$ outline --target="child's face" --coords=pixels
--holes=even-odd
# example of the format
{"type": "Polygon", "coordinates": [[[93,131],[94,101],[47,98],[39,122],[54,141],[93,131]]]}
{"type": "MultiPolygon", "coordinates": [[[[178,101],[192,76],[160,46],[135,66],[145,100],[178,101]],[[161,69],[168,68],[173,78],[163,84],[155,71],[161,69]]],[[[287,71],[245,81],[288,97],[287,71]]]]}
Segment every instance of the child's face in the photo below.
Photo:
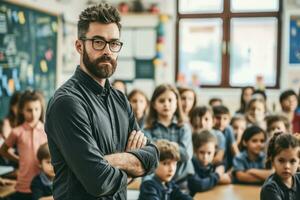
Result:
{"type": "Polygon", "coordinates": [[[30,101],[26,102],[23,109],[23,113],[25,121],[29,123],[36,124],[39,120],[41,116],[42,111],[42,107],[40,101],[36,100],[38,101],[30,101]]]}
{"type": "Polygon", "coordinates": [[[260,122],[264,120],[265,114],[265,108],[264,103],[263,103],[259,101],[256,101],[252,103],[249,108],[249,115],[254,122],[260,122]]]}
{"type": "Polygon", "coordinates": [[[195,153],[197,158],[203,166],[206,166],[212,162],[215,154],[216,143],[211,141],[212,142],[208,142],[197,149],[195,153]]]}
{"type": "Polygon", "coordinates": [[[147,107],[147,101],[145,97],[141,94],[140,93],[136,93],[130,100],[131,105],[135,114],[138,119],[142,117],[144,114],[147,107]]]}
{"type": "Polygon", "coordinates": [[[296,110],[297,106],[297,97],[294,95],[292,95],[288,97],[281,102],[282,110],[286,112],[294,112],[296,110]]]}
{"type": "Polygon", "coordinates": [[[52,179],[55,175],[53,167],[51,163],[51,159],[43,159],[41,162],[41,169],[48,177],[48,178],[52,179]]]}
{"type": "Polygon", "coordinates": [[[118,81],[114,83],[113,86],[114,88],[120,91],[125,94],[126,92],[126,85],[122,82],[118,81]]]}
{"type": "Polygon", "coordinates": [[[251,154],[257,155],[262,151],[265,145],[265,137],[263,133],[262,132],[257,134],[256,134],[251,137],[248,141],[244,141],[243,144],[243,145],[247,147],[248,152],[253,153],[251,154]]]}
{"type": "Polygon", "coordinates": [[[273,122],[270,126],[269,131],[270,129],[270,137],[272,137],[273,136],[275,132],[280,132],[287,133],[288,131],[285,126],[284,122],[282,121],[275,121],[277,122],[273,122]]]}
{"type": "Polygon", "coordinates": [[[227,126],[228,126],[230,121],[230,117],[229,114],[219,114],[221,115],[216,115],[214,118],[214,127],[219,130],[222,131],[224,131],[227,126]]]}
{"type": "Polygon", "coordinates": [[[160,162],[158,166],[155,171],[156,176],[158,176],[162,182],[169,182],[173,177],[176,171],[177,164],[177,160],[167,159],[160,162]]]}
{"type": "Polygon", "coordinates": [[[246,128],[246,121],[241,119],[237,120],[235,120],[232,124],[232,125],[234,132],[235,135],[240,136],[243,134],[246,128]]]}
{"type": "Polygon", "coordinates": [[[189,113],[193,106],[195,100],[194,93],[191,91],[186,91],[182,93],[181,96],[183,111],[186,113],[189,113]]]}
{"type": "Polygon", "coordinates": [[[192,125],[194,131],[198,131],[204,128],[205,129],[211,130],[213,126],[213,121],[212,116],[210,112],[206,112],[202,117],[199,116],[195,117],[195,118],[192,125]]]}
{"type": "Polygon", "coordinates": [[[246,102],[244,103],[248,103],[250,100],[252,96],[253,92],[254,91],[250,88],[249,88],[245,89],[245,90],[243,94],[243,100],[246,102]]]}
{"type": "Polygon", "coordinates": [[[279,154],[276,155],[272,163],[272,164],[275,169],[276,174],[281,177],[282,180],[287,180],[293,176],[297,171],[299,164],[299,147],[295,147],[297,148],[290,148],[282,150],[279,154]]]}
{"type": "Polygon", "coordinates": [[[159,116],[166,118],[172,118],[177,108],[177,100],[176,96],[173,91],[168,90],[163,93],[155,100],[154,104],[154,108],[157,112],[159,116]]]}

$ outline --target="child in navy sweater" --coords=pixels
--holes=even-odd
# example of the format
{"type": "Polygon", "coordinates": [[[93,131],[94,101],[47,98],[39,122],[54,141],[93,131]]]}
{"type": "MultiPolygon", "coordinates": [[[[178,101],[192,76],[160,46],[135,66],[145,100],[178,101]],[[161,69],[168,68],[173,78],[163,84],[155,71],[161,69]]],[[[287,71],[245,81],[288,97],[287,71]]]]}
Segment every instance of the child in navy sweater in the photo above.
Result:
{"type": "Polygon", "coordinates": [[[195,171],[194,175],[189,177],[188,182],[189,189],[193,197],[195,193],[205,191],[211,189],[219,183],[230,183],[231,181],[230,177],[224,173],[224,166],[222,165],[216,166],[212,164],[215,152],[216,152],[217,140],[215,136],[211,131],[207,130],[201,130],[203,131],[193,133],[193,138],[194,156],[192,160],[194,167],[195,171]]]}
{"type": "Polygon", "coordinates": [[[162,139],[156,142],[158,148],[160,152],[160,161],[159,165],[155,171],[155,175],[149,180],[144,181],[141,186],[140,191],[139,200],[193,200],[190,196],[181,192],[179,186],[174,183],[176,182],[171,181],[174,175],[175,175],[177,163],[180,159],[179,148],[177,143],[169,141],[162,139]]]}
{"type": "Polygon", "coordinates": [[[52,181],[55,175],[54,172],[53,167],[51,163],[50,153],[48,145],[48,143],[45,143],[39,147],[37,154],[37,157],[39,161],[41,169],[41,172],[32,180],[31,184],[31,188],[33,196],[32,200],[53,200],[52,193],[52,181]]]}

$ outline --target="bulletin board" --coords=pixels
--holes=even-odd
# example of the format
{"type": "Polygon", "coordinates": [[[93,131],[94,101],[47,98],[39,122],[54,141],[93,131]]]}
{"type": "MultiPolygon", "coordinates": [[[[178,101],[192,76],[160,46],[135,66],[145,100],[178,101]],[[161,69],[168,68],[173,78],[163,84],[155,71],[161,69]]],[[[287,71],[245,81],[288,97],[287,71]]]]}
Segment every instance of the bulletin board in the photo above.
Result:
{"type": "Polygon", "coordinates": [[[291,15],[290,18],[290,24],[289,43],[289,63],[292,64],[300,64],[300,16],[298,15],[291,15]]]}
{"type": "Polygon", "coordinates": [[[57,41],[58,16],[47,13],[27,7],[7,2],[1,2],[0,7],[0,91],[0,117],[2,117],[6,114],[9,100],[14,91],[19,91],[27,89],[37,89],[43,92],[46,99],[49,99],[54,92],[56,80],[57,41]]]}

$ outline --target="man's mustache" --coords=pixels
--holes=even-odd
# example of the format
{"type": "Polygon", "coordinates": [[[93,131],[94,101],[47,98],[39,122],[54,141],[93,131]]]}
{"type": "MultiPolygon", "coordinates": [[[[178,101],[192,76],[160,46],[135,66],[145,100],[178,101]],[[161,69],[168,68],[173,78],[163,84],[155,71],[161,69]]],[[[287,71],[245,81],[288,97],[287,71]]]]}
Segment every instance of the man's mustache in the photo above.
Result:
{"type": "Polygon", "coordinates": [[[95,60],[95,61],[97,64],[101,62],[107,62],[107,61],[111,63],[113,62],[113,60],[110,56],[104,55],[100,57],[95,60]]]}

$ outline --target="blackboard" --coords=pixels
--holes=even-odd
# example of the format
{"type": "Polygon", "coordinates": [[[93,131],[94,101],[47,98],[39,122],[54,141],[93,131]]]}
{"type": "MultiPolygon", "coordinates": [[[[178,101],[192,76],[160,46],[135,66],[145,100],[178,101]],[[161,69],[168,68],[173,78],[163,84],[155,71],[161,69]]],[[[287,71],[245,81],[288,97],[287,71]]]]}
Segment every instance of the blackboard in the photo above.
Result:
{"type": "Polygon", "coordinates": [[[53,94],[55,88],[56,78],[57,42],[58,16],[53,15],[42,11],[33,9],[25,6],[1,1],[0,4],[0,85],[0,117],[3,117],[7,113],[8,102],[10,97],[14,91],[22,91],[26,89],[37,89],[43,92],[46,100],[53,94]]]}

